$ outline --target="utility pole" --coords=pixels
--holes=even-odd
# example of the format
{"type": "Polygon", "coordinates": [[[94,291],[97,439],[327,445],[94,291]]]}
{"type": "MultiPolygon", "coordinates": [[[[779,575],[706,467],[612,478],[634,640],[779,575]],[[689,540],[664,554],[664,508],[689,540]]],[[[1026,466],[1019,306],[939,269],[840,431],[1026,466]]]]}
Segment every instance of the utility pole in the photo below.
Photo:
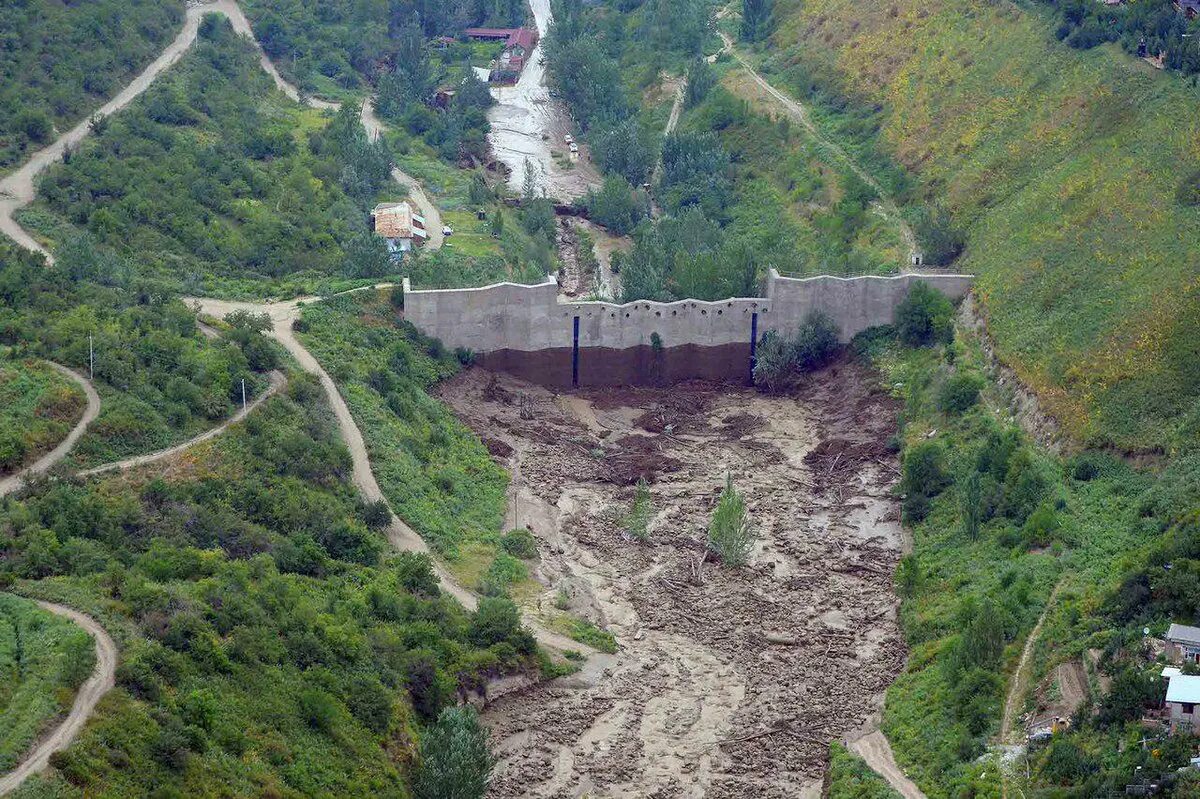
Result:
{"type": "Polygon", "coordinates": [[[94,380],[94,353],[93,336],[89,334],[89,380],[94,380]]]}
{"type": "Polygon", "coordinates": [[[245,380],[244,377],[241,381],[242,399],[243,411],[245,411],[247,403],[246,400],[246,393],[245,380]]]}

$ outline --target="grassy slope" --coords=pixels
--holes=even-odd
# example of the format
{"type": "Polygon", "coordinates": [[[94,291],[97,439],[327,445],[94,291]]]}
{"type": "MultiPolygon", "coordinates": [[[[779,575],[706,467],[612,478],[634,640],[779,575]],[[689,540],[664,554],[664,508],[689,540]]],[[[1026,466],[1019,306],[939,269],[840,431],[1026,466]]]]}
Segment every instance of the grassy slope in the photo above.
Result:
{"type": "Polygon", "coordinates": [[[1001,351],[1076,436],[1129,449],[1170,448],[1180,416],[1195,406],[1200,384],[1195,368],[1195,335],[1200,319],[1195,241],[1200,230],[1200,212],[1174,200],[1179,180],[1200,166],[1195,144],[1200,121],[1185,110],[1195,105],[1196,90],[1108,47],[1078,53],[1054,41],[1049,17],[1008,4],[966,0],[896,0],[876,14],[849,0],[784,0],[778,5],[773,67],[786,73],[771,77],[780,86],[799,85],[809,76],[881,108],[878,144],[919,176],[921,193],[946,200],[971,237],[960,268],[980,274],[978,291],[1001,351]]]}
{"type": "Polygon", "coordinates": [[[67,435],[82,413],[85,402],[84,394],[75,383],[43,363],[23,361],[0,364],[0,473],[7,473],[27,464],[54,447],[67,435]]]}
{"type": "Polygon", "coordinates": [[[0,773],[11,769],[52,719],[69,706],[74,686],[63,678],[69,648],[91,653],[91,637],[69,621],[42,610],[31,601],[0,593],[0,773]]]}
{"type": "Polygon", "coordinates": [[[841,743],[834,742],[831,747],[830,770],[828,784],[829,789],[825,795],[827,799],[900,799],[900,795],[891,788],[883,778],[873,772],[863,760],[849,751],[841,743]]]}

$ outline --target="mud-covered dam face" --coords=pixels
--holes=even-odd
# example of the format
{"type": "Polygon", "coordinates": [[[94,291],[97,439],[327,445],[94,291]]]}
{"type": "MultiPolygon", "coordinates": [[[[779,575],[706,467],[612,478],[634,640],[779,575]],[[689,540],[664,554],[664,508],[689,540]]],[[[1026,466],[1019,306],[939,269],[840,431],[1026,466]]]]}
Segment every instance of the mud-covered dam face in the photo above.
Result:
{"type": "Polygon", "coordinates": [[[553,388],[672,383],[692,379],[748,383],[758,343],[768,330],[790,335],[811,311],[824,311],[838,326],[843,343],[869,327],[891,323],[896,309],[914,283],[923,282],[956,301],[969,291],[973,278],[965,275],[912,275],[846,278],[826,276],[800,279],[780,277],[773,269],[768,277],[765,297],[715,301],[682,300],[670,303],[639,301],[621,305],[602,302],[559,302],[558,285],[552,280],[533,286],[504,283],[474,289],[414,290],[405,279],[405,318],[425,334],[441,340],[447,347],[471,349],[481,365],[553,388]]]}

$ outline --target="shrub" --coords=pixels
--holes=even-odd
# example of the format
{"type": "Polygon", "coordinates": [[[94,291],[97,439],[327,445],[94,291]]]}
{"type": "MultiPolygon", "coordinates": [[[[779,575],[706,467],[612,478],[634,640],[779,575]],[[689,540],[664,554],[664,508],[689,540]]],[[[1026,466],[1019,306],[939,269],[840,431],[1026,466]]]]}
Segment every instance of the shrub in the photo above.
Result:
{"type": "Polygon", "coordinates": [[[520,651],[527,654],[534,650],[534,643],[532,637],[521,625],[521,618],[516,606],[511,600],[501,597],[485,597],[480,601],[478,609],[472,618],[468,631],[468,639],[477,646],[486,647],[503,642],[510,642],[520,651]]]}
{"type": "Polygon", "coordinates": [[[900,490],[905,496],[904,510],[906,518],[912,521],[920,521],[927,515],[931,500],[942,492],[950,483],[945,464],[945,456],[943,448],[935,442],[924,441],[911,448],[904,458],[900,490]]]}
{"type": "Polygon", "coordinates": [[[535,538],[529,530],[522,528],[517,528],[505,534],[502,539],[502,547],[505,552],[515,557],[527,560],[537,559],[538,555],[537,543],[535,538]]]}
{"type": "Polygon", "coordinates": [[[949,266],[961,255],[966,245],[966,237],[962,230],[954,226],[948,214],[940,210],[923,214],[915,226],[915,233],[922,246],[924,263],[934,266],[949,266]]]}
{"type": "Polygon", "coordinates": [[[902,342],[909,346],[924,346],[939,343],[950,343],[953,339],[953,306],[945,295],[923,282],[916,282],[910,289],[906,297],[897,308],[894,322],[897,334],[902,342]]]}
{"type": "Polygon", "coordinates": [[[976,404],[983,385],[982,378],[974,374],[958,373],[949,378],[939,389],[937,403],[940,410],[945,413],[952,414],[962,414],[976,404]]]}
{"type": "Polygon", "coordinates": [[[392,518],[390,508],[385,500],[380,499],[375,501],[364,503],[359,506],[359,516],[362,522],[371,530],[380,530],[389,526],[392,518]]]}
{"type": "Polygon", "coordinates": [[[803,320],[792,339],[788,340],[772,331],[765,334],[756,351],[756,361],[753,375],[755,384],[768,391],[786,390],[801,374],[821,367],[830,361],[839,348],[840,331],[836,323],[825,313],[817,311],[811,313],[803,320]]]}
{"type": "Polygon", "coordinates": [[[413,776],[412,788],[415,799],[482,799],[486,791],[493,764],[487,748],[487,735],[472,707],[442,709],[436,722],[421,736],[420,761],[413,776]]]}
{"type": "Polygon", "coordinates": [[[327,733],[332,730],[338,714],[338,709],[336,700],[321,689],[315,688],[306,688],[300,694],[298,700],[300,715],[311,727],[327,733]]]}
{"type": "Polygon", "coordinates": [[[711,520],[708,533],[708,545],[710,550],[717,554],[726,565],[737,567],[747,564],[753,545],[755,536],[746,511],[745,501],[735,489],[731,477],[727,476],[727,481],[711,520]]]}
{"type": "Polygon", "coordinates": [[[643,542],[648,541],[648,526],[652,511],[651,497],[647,481],[643,478],[639,478],[636,488],[633,502],[623,524],[626,534],[632,539],[643,542]]]}

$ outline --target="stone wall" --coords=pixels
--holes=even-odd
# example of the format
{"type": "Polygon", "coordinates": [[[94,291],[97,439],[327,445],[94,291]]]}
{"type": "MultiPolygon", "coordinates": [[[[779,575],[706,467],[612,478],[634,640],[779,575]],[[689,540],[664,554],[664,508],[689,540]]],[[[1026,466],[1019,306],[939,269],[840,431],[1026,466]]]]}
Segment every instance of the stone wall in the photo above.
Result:
{"type": "Polygon", "coordinates": [[[780,277],[773,269],[767,279],[766,298],[734,298],[716,302],[685,300],[669,303],[639,301],[622,305],[602,302],[559,302],[557,283],[552,280],[532,286],[503,283],[474,289],[413,290],[405,280],[405,317],[419,329],[452,348],[464,347],[476,353],[486,365],[552,386],[671,382],[693,378],[748,381],[755,340],[770,330],[790,333],[811,310],[822,309],[839,325],[843,342],[870,326],[891,323],[896,307],[914,282],[925,281],[956,301],[970,291],[971,276],[947,275],[840,278],[827,276],[799,279],[780,277]]]}

